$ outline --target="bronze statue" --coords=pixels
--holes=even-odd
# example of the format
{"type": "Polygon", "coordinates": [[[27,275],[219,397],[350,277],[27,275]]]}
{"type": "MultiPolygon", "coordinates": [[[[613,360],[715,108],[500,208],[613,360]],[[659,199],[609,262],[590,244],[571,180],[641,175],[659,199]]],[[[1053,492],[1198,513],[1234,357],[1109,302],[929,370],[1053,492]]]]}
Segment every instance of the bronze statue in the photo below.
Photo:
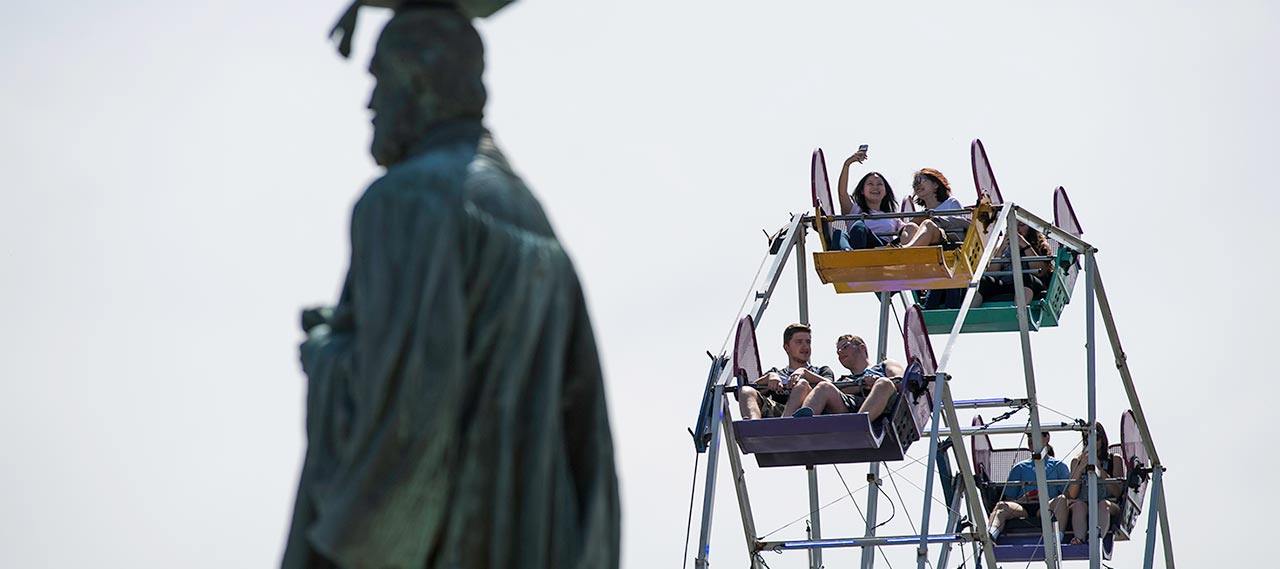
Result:
{"type": "MultiPolygon", "coordinates": [[[[452,2],[404,1],[381,33],[370,68],[377,81],[369,106],[375,114],[372,155],[387,172],[367,188],[352,212],[350,269],[336,307],[304,311],[301,361],[309,380],[306,427],[308,446],[283,563],[283,568],[616,568],[619,554],[619,508],[614,460],[601,371],[580,284],[536,198],[512,170],[484,127],[483,47],[469,17],[494,11],[508,0],[479,0],[480,8],[452,2]]],[[[340,22],[347,46],[357,4],[340,22]]]]}

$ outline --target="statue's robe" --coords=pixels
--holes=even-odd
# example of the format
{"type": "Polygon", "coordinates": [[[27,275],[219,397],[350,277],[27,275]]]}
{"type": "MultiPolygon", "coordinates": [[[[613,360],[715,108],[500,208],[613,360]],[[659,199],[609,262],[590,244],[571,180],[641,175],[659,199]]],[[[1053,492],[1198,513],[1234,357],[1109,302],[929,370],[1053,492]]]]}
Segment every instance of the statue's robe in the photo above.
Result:
{"type": "Polygon", "coordinates": [[[351,223],[351,263],[342,295],[327,323],[313,329],[302,347],[303,368],[309,379],[306,427],[308,446],[282,567],[405,568],[614,568],[619,557],[619,508],[615,467],[600,366],[580,284],[537,200],[515,174],[478,121],[457,121],[433,128],[405,160],[390,167],[357,201],[351,223]]]}

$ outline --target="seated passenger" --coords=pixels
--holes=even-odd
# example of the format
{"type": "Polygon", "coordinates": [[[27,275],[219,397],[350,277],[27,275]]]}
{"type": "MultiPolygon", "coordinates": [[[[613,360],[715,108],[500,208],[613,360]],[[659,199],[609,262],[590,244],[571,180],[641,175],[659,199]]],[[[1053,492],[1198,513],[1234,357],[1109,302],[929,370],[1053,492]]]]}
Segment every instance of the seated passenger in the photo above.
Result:
{"type": "MultiPolygon", "coordinates": [[[[1067,479],[1077,480],[1069,484],[1065,492],[1050,504],[1056,518],[1062,524],[1066,523],[1069,510],[1073,537],[1071,544],[1086,543],[1088,538],[1088,506],[1085,470],[1088,463],[1087,451],[1088,435],[1086,431],[1083,436],[1083,450],[1073,459],[1067,479]]],[[[1111,516],[1119,514],[1120,508],[1116,501],[1123,493],[1124,482],[1098,483],[1098,509],[1099,535],[1105,535],[1109,529],[1111,516]]],[[[1099,478],[1125,478],[1124,458],[1110,452],[1107,436],[1101,423],[1095,423],[1097,439],[1099,478]]],[[[1066,525],[1060,529],[1065,533],[1066,525]]]]}
{"type": "MultiPolygon", "coordinates": [[[[993,540],[997,538],[1008,520],[1024,518],[1037,514],[1039,505],[1034,461],[1029,458],[1014,465],[1010,471],[1002,495],[1002,500],[995,505],[988,521],[988,530],[993,540]],[[1020,482],[1029,482],[1022,486],[1020,482]]],[[[1070,480],[1067,466],[1055,458],[1053,449],[1049,442],[1051,433],[1042,431],[1046,480],[1070,480]]],[[[1047,490],[1051,499],[1049,503],[1052,511],[1056,512],[1053,499],[1059,498],[1065,486],[1061,484],[1047,484],[1047,490]]],[[[1033,454],[1039,450],[1031,441],[1032,437],[1028,437],[1028,448],[1033,454]]]]}
{"type": "Polygon", "coordinates": [[[829,383],[834,376],[832,370],[826,366],[817,367],[809,364],[811,352],[811,330],[809,326],[797,323],[787,326],[783,335],[783,348],[788,357],[788,366],[782,369],[772,368],[755,382],[753,386],[743,386],[739,393],[740,411],[743,419],[789,417],[802,405],[812,386],[821,383],[829,383]]]}
{"type": "MultiPolygon", "coordinates": [[[[1023,287],[1028,302],[1045,293],[1052,271],[1052,263],[1045,261],[1036,261],[1032,262],[1022,261],[1023,269],[1032,269],[1037,272],[1023,274],[1023,287]]],[[[1043,234],[1020,221],[1017,225],[1019,244],[1022,256],[1048,256],[1052,254],[1048,241],[1043,234]]],[[[981,306],[984,300],[1000,295],[1013,293],[1014,276],[1009,275],[982,276],[973,304],[974,307],[981,306]]],[[[1012,258],[1007,233],[997,247],[996,257],[1012,258]]],[[[989,271],[1011,271],[1011,262],[998,262],[994,261],[987,266],[989,271]]]]}
{"type": "MultiPolygon", "coordinates": [[[[853,162],[863,163],[866,158],[866,150],[860,150],[845,160],[838,182],[838,193],[842,215],[856,215],[866,213],[895,213],[897,206],[897,201],[889,184],[882,174],[875,172],[868,173],[861,178],[854,189],[851,196],[848,190],[849,168],[853,162]]],[[[829,241],[832,250],[866,249],[884,246],[896,236],[903,225],[902,219],[873,219],[861,220],[851,223],[842,235],[834,235],[829,241]]]]}
{"type": "Polygon", "coordinates": [[[902,365],[892,360],[887,360],[869,368],[869,358],[866,344],[859,336],[843,335],[837,340],[837,355],[841,364],[850,370],[850,374],[842,376],[838,381],[854,381],[857,385],[840,389],[830,382],[815,384],[803,405],[793,416],[802,417],[827,414],[866,412],[869,420],[874,421],[887,409],[897,391],[897,386],[891,378],[901,378],[903,371],[902,365]]]}
{"type": "MultiPolygon", "coordinates": [[[[900,243],[904,247],[928,246],[962,242],[970,224],[969,215],[947,215],[943,216],[918,218],[918,221],[905,223],[900,234],[900,243]]],[[[945,176],[937,170],[930,168],[924,168],[915,173],[913,180],[913,193],[916,203],[927,210],[959,210],[964,208],[957,199],[951,196],[951,189],[945,176]]]]}

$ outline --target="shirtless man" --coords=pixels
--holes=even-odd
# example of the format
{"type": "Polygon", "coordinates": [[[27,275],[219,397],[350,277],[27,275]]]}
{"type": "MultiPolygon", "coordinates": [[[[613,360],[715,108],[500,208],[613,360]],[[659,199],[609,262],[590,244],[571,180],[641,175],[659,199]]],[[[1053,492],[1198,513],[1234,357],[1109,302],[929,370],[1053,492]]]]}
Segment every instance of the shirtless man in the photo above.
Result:
{"type": "Polygon", "coordinates": [[[798,323],[787,326],[783,335],[783,349],[788,357],[787,368],[772,368],[752,385],[744,385],[739,392],[740,415],[745,419],[789,417],[801,406],[815,385],[829,384],[835,375],[828,366],[815,366],[808,364],[811,353],[811,330],[808,325],[798,323]]]}
{"type": "Polygon", "coordinates": [[[841,389],[830,383],[814,385],[803,404],[792,416],[802,417],[826,414],[864,412],[869,415],[869,420],[874,421],[883,413],[897,389],[896,383],[890,378],[900,378],[903,373],[903,366],[891,359],[870,367],[867,346],[862,338],[852,335],[843,335],[837,341],[837,355],[840,363],[851,372],[841,377],[839,381],[856,381],[856,385],[841,389]]]}

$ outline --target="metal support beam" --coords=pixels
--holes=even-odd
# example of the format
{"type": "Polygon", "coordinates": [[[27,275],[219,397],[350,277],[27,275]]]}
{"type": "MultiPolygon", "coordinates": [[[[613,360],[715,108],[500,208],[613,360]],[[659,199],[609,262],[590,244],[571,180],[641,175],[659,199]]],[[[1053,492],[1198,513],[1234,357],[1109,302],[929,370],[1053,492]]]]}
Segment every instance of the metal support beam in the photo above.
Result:
{"type": "Polygon", "coordinates": [[[1153,569],[1157,531],[1157,522],[1159,518],[1161,501],[1159,496],[1162,491],[1160,480],[1162,475],[1160,469],[1153,470],[1152,489],[1148,511],[1148,522],[1146,534],[1143,569],[1153,569]]]}
{"type": "Polygon", "coordinates": [[[1090,569],[1100,569],[1101,557],[1098,522],[1098,474],[1096,417],[1095,317],[1094,277],[1095,271],[1094,250],[1089,249],[1085,251],[1086,323],[1086,343],[1087,399],[1088,426],[1086,451],[1088,456],[1087,483],[1089,538],[1089,557],[1090,569]]]}
{"type": "MultiPolygon", "coordinates": [[[[783,551],[787,550],[836,548],[853,547],[871,548],[879,546],[910,545],[918,542],[922,536],[916,535],[907,535],[903,536],[883,536],[870,538],[862,537],[840,538],[816,540],[788,541],[763,541],[757,543],[757,551],[783,551]]],[[[969,534],[939,534],[926,537],[929,543],[962,543],[977,539],[969,534]]]]}
{"type": "MultiPolygon", "coordinates": [[[[955,492],[949,507],[946,529],[946,534],[954,534],[959,523],[960,517],[960,502],[963,498],[963,493],[959,492],[955,492]]],[[[948,565],[951,550],[953,542],[945,542],[942,547],[936,567],[940,569],[946,569],[948,565]]]]}
{"type": "MultiPolygon", "coordinates": [[[[735,435],[733,431],[731,421],[722,419],[721,424],[727,447],[731,470],[748,550],[757,538],[753,512],[750,504],[741,457],[735,435]]],[[[727,396],[721,408],[724,417],[730,417],[727,396]]],[[[751,562],[752,569],[761,569],[761,565],[756,557],[752,555],[751,562]]]]}
{"type": "MultiPolygon", "coordinates": [[[[715,484],[717,477],[719,452],[721,443],[720,426],[724,419],[725,409],[722,384],[718,383],[714,387],[713,396],[714,414],[708,427],[711,437],[708,447],[708,456],[700,533],[699,545],[696,553],[695,564],[695,569],[705,569],[708,565],[711,526],[714,507],[715,491],[715,484]]],[[[748,534],[748,544],[755,537],[748,534]]]]}
{"type": "MultiPolygon", "coordinates": [[[[1029,447],[1035,449],[1032,456],[1037,484],[1039,509],[1043,513],[1049,512],[1048,500],[1049,496],[1046,483],[1045,452],[1036,394],[1035,378],[1030,339],[1030,334],[1027,308],[1030,300],[1027,296],[1027,291],[1021,279],[1014,279],[1013,284],[1017,316],[1032,437],[1029,447]]],[[[1057,541],[1058,537],[1054,531],[1048,514],[1040,517],[1044,547],[1046,568],[1055,569],[1059,566],[1057,541]]],[[[1021,268],[1021,247],[1018,243],[1017,219],[1011,217],[1007,220],[1006,235],[1013,267],[1021,268]]],[[[1096,540],[1091,543],[1097,544],[1096,540]]]]}
{"type": "Polygon", "coordinates": [[[1157,471],[1155,478],[1156,482],[1155,486],[1160,502],[1160,506],[1158,513],[1164,550],[1164,556],[1166,564],[1166,569],[1174,569],[1174,558],[1172,542],[1167,512],[1168,511],[1163,484],[1163,468],[1157,471]]]}
{"type": "Polygon", "coordinates": [[[1045,235],[1047,239],[1051,238],[1065,245],[1079,254],[1094,248],[1079,237],[1062,230],[1021,207],[1013,206],[1016,218],[1023,223],[1045,235]]]}
{"type": "Polygon", "coordinates": [[[1023,398],[989,398],[985,399],[958,400],[953,403],[956,409],[967,409],[1017,407],[1025,406],[1028,402],[1023,398]]]}
{"type": "Polygon", "coordinates": [[[792,250],[802,238],[806,229],[803,223],[804,214],[794,214],[786,229],[786,236],[768,271],[764,289],[756,291],[754,304],[748,313],[752,315],[754,322],[759,323],[781,276],[787,260],[792,250]]]}
{"type": "MultiPolygon", "coordinates": [[[[809,539],[820,540],[822,535],[820,521],[820,504],[816,468],[812,466],[806,466],[809,489],[809,506],[810,524],[809,539]]],[[[821,549],[816,548],[809,551],[810,569],[822,569],[822,560],[821,549]]]]}
{"type": "MultiPolygon", "coordinates": [[[[936,441],[940,410],[944,410],[952,444],[951,449],[955,456],[957,465],[961,471],[967,509],[982,545],[982,556],[990,567],[996,567],[993,544],[987,529],[986,514],[982,508],[969,456],[960,429],[949,387],[946,372],[954,346],[959,337],[963,324],[972,305],[979,281],[993,256],[1000,237],[1014,207],[1004,207],[988,236],[981,256],[973,271],[966,293],[938,363],[937,375],[940,379],[935,387],[935,394],[940,396],[932,419],[931,438],[931,453],[936,451],[936,441]]],[[[926,487],[927,495],[930,487],[926,487]]],[[[927,519],[921,522],[927,524],[927,519]]]]}
{"type": "MultiPolygon", "coordinates": [[[[809,313],[807,287],[807,262],[805,248],[805,231],[800,231],[795,240],[795,249],[797,276],[797,289],[799,317],[799,322],[809,325],[809,313]]],[[[815,539],[821,539],[821,521],[818,479],[816,468],[812,466],[806,466],[809,497],[810,538],[815,539]]],[[[822,569],[822,553],[820,549],[810,550],[810,569],[822,569]]]]}
{"type": "MultiPolygon", "coordinates": [[[[880,469],[880,461],[875,461],[868,464],[868,474],[867,517],[865,521],[865,537],[870,538],[875,536],[876,527],[878,519],[878,508],[879,490],[882,483],[879,475],[880,469]]],[[[880,302],[877,336],[877,349],[875,362],[883,361],[887,356],[888,324],[893,292],[884,292],[879,294],[880,302]]],[[[862,549],[861,564],[861,569],[873,569],[875,560],[875,549],[871,548],[862,549]]]]}
{"type": "MultiPolygon", "coordinates": [[[[924,569],[927,563],[927,551],[929,532],[929,523],[933,497],[934,479],[936,468],[940,436],[939,431],[942,409],[946,404],[935,402],[930,423],[929,447],[926,471],[925,494],[921,522],[920,537],[917,548],[917,569],[924,569]]],[[[948,383],[946,374],[936,373],[935,393],[941,393],[945,391],[948,383]]]]}
{"type": "MultiPolygon", "coordinates": [[[[1098,308],[1108,335],[1116,365],[1138,428],[1143,438],[1156,478],[1162,480],[1163,465],[1158,454],[1128,366],[1127,357],[1120,342],[1118,333],[1105,291],[1104,281],[1095,263],[1093,272],[1095,291],[1098,308]]],[[[1165,501],[1164,493],[1160,491],[1153,495],[1153,499],[1159,498],[1158,514],[1165,548],[1164,554],[1167,567],[1171,569],[1174,565],[1174,557],[1172,547],[1171,531],[1167,519],[1167,505],[1165,501]]]]}
{"type": "MultiPolygon", "coordinates": [[[[1015,434],[1034,435],[1031,425],[1012,425],[1002,426],[994,425],[962,427],[958,430],[965,436],[970,436],[978,434],[1015,434]]],[[[1055,425],[1041,425],[1040,432],[1047,432],[1074,431],[1081,432],[1087,431],[1088,426],[1071,423],[1060,423],[1055,425]]]]}

